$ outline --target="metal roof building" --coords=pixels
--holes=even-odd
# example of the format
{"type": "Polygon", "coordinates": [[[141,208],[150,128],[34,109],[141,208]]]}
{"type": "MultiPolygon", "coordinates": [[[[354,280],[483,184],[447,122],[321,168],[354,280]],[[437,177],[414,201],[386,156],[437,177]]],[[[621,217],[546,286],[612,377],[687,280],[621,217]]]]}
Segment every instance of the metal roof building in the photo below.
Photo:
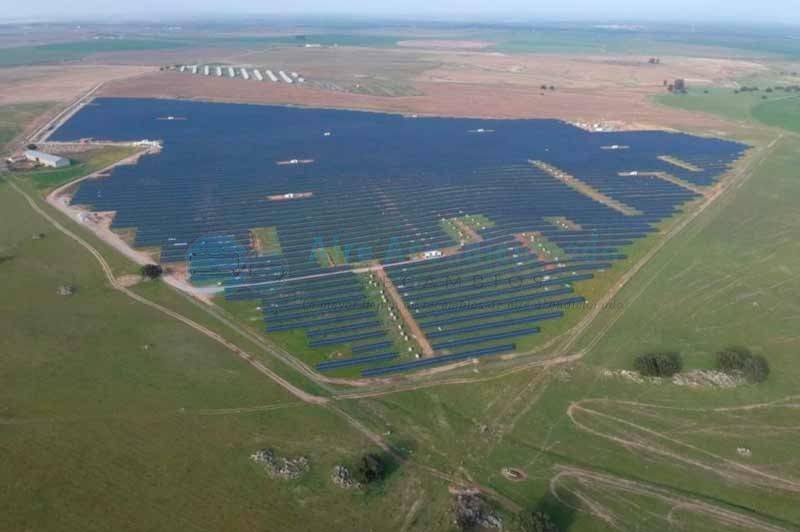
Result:
{"type": "Polygon", "coordinates": [[[50,154],[36,150],[25,150],[24,155],[28,160],[36,162],[45,166],[54,167],[64,167],[69,166],[70,162],[69,159],[59,156],[50,154]]]}

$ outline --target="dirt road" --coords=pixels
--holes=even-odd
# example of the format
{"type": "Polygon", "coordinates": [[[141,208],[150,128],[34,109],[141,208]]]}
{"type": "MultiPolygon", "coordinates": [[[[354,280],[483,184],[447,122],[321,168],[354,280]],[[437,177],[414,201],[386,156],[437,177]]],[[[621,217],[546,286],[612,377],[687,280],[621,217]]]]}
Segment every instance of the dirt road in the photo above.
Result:
{"type": "Polygon", "coordinates": [[[422,357],[430,357],[434,355],[434,351],[421,328],[412,315],[391,279],[386,273],[384,269],[381,265],[376,263],[373,270],[378,278],[385,287],[386,291],[418,345],[420,346],[422,357]]]}
{"type": "Polygon", "coordinates": [[[482,242],[484,239],[474,228],[469,225],[458,219],[453,220],[456,226],[469,236],[471,242],[482,242]]]}

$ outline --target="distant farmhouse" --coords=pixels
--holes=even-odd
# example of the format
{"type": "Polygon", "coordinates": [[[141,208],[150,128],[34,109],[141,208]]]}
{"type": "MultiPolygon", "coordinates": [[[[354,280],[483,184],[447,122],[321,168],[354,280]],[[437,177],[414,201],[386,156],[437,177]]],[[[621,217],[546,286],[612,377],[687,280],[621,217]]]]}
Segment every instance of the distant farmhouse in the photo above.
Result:
{"type": "Polygon", "coordinates": [[[25,158],[28,160],[45,166],[57,168],[69,166],[70,162],[69,159],[59,156],[46,153],[36,150],[26,150],[24,153],[25,158]]]}

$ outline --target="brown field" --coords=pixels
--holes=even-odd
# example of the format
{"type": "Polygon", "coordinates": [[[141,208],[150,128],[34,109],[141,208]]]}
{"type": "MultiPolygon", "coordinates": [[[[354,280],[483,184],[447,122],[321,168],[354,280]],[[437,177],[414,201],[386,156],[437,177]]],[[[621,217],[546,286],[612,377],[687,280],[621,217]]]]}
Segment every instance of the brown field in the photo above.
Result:
{"type": "MultiPolygon", "coordinates": [[[[683,77],[692,85],[729,85],[732,80],[765,71],[767,67],[753,61],[711,58],[661,57],[661,64],[649,65],[647,57],[587,56],[541,54],[511,55],[466,49],[482,43],[467,39],[447,43],[460,49],[440,49],[435,38],[418,37],[406,42],[426,49],[376,49],[349,47],[326,48],[278,47],[255,50],[191,49],[114,53],[114,64],[128,63],[154,65],[201,62],[226,62],[302,72],[309,84],[297,86],[163,72],[122,71],[98,93],[109,96],[173,98],[250,103],[266,103],[382,111],[408,114],[510,118],[527,117],[558,118],[573,121],[622,123],[627,128],[724,129],[720,119],[651,105],[650,96],[664,92],[664,81],[683,77]],[[555,86],[555,90],[540,90],[540,85],[555,86]]],[[[109,61],[108,57],[98,54],[87,61],[109,61]]]]}
{"type": "Polygon", "coordinates": [[[368,110],[435,116],[464,116],[504,118],[557,118],[578,122],[610,122],[628,129],[659,128],[723,130],[731,125],[711,116],[652,105],[650,96],[664,92],[663,81],[684,78],[692,85],[727,85],[735,79],[765,71],[767,67],[754,61],[703,58],[661,57],[661,65],[647,64],[647,57],[585,56],[537,54],[498,54],[466,49],[482,43],[467,38],[447,44],[459,49],[440,49],[434,37],[409,37],[408,42],[428,49],[311,48],[292,46],[250,50],[215,48],[139,51],[92,55],[79,64],[0,69],[0,104],[41,101],[68,102],[103,82],[97,94],[107,96],[175,98],[231,102],[280,104],[368,110]],[[216,62],[253,65],[300,72],[309,82],[302,86],[198,76],[157,70],[161,64],[216,62]],[[554,86],[555,90],[541,90],[540,85],[554,86]]]}
{"type": "Polygon", "coordinates": [[[81,64],[146,65],[158,67],[166,65],[181,64],[190,64],[199,62],[216,63],[230,62],[235,63],[245,60],[239,59],[252,51],[235,48],[181,48],[157,50],[137,50],[94,53],[82,59],[81,64]]]}
{"type": "Polygon", "coordinates": [[[307,86],[297,86],[187,75],[171,72],[157,72],[152,74],[109,82],[97,94],[107,96],[172,98],[251,103],[267,103],[381,111],[420,115],[509,118],[556,118],[579,121],[621,121],[637,124],[643,128],[663,126],[720,128],[725,123],[713,117],[674,109],[657,108],[648,101],[647,96],[653,92],[637,89],[609,91],[605,90],[573,89],[542,91],[535,87],[505,84],[491,85],[472,83],[431,82],[417,81],[412,84],[422,95],[386,97],[325,90],[307,86]]]}
{"type": "Polygon", "coordinates": [[[492,43],[484,41],[458,40],[417,39],[397,41],[397,45],[401,47],[406,47],[430,49],[445,49],[460,50],[481,49],[489,47],[492,43]]]}
{"type": "Polygon", "coordinates": [[[442,81],[462,83],[506,83],[538,87],[543,84],[564,88],[604,90],[620,90],[638,88],[650,91],[663,91],[663,81],[684,78],[689,84],[706,85],[726,85],[733,78],[764,71],[767,67],[754,62],[738,60],[701,58],[661,57],[661,64],[648,64],[648,57],[582,56],[545,54],[511,55],[488,53],[461,53],[436,54],[433,58],[442,66],[427,71],[417,79],[421,81],[442,81]]]}
{"type": "Polygon", "coordinates": [[[65,102],[73,100],[101,82],[136,76],[154,71],[153,67],[139,66],[122,66],[100,65],[91,66],[77,65],[68,66],[50,66],[10,68],[0,69],[0,105],[29,102],[65,102]]]}

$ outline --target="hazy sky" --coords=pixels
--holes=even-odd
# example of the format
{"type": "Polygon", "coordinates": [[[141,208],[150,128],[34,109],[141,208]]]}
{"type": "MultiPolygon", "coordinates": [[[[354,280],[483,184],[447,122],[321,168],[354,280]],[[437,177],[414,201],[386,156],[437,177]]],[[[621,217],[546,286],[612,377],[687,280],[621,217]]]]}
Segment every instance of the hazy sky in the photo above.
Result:
{"type": "Polygon", "coordinates": [[[102,18],[110,16],[117,18],[128,16],[153,18],[179,16],[201,16],[213,14],[329,14],[364,16],[386,16],[454,18],[523,20],[530,19],[654,20],[707,22],[728,21],[800,24],[800,0],[671,0],[656,2],[645,0],[568,0],[543,2],[534,0],[397,0],[391,1],[369,0],[285,0],[281,1],[235,0],[39,0],[32,2],[21,2],[17,0],[0,0],[0,17],[7,18],[63,19],[85,17],[102,18]]]}

